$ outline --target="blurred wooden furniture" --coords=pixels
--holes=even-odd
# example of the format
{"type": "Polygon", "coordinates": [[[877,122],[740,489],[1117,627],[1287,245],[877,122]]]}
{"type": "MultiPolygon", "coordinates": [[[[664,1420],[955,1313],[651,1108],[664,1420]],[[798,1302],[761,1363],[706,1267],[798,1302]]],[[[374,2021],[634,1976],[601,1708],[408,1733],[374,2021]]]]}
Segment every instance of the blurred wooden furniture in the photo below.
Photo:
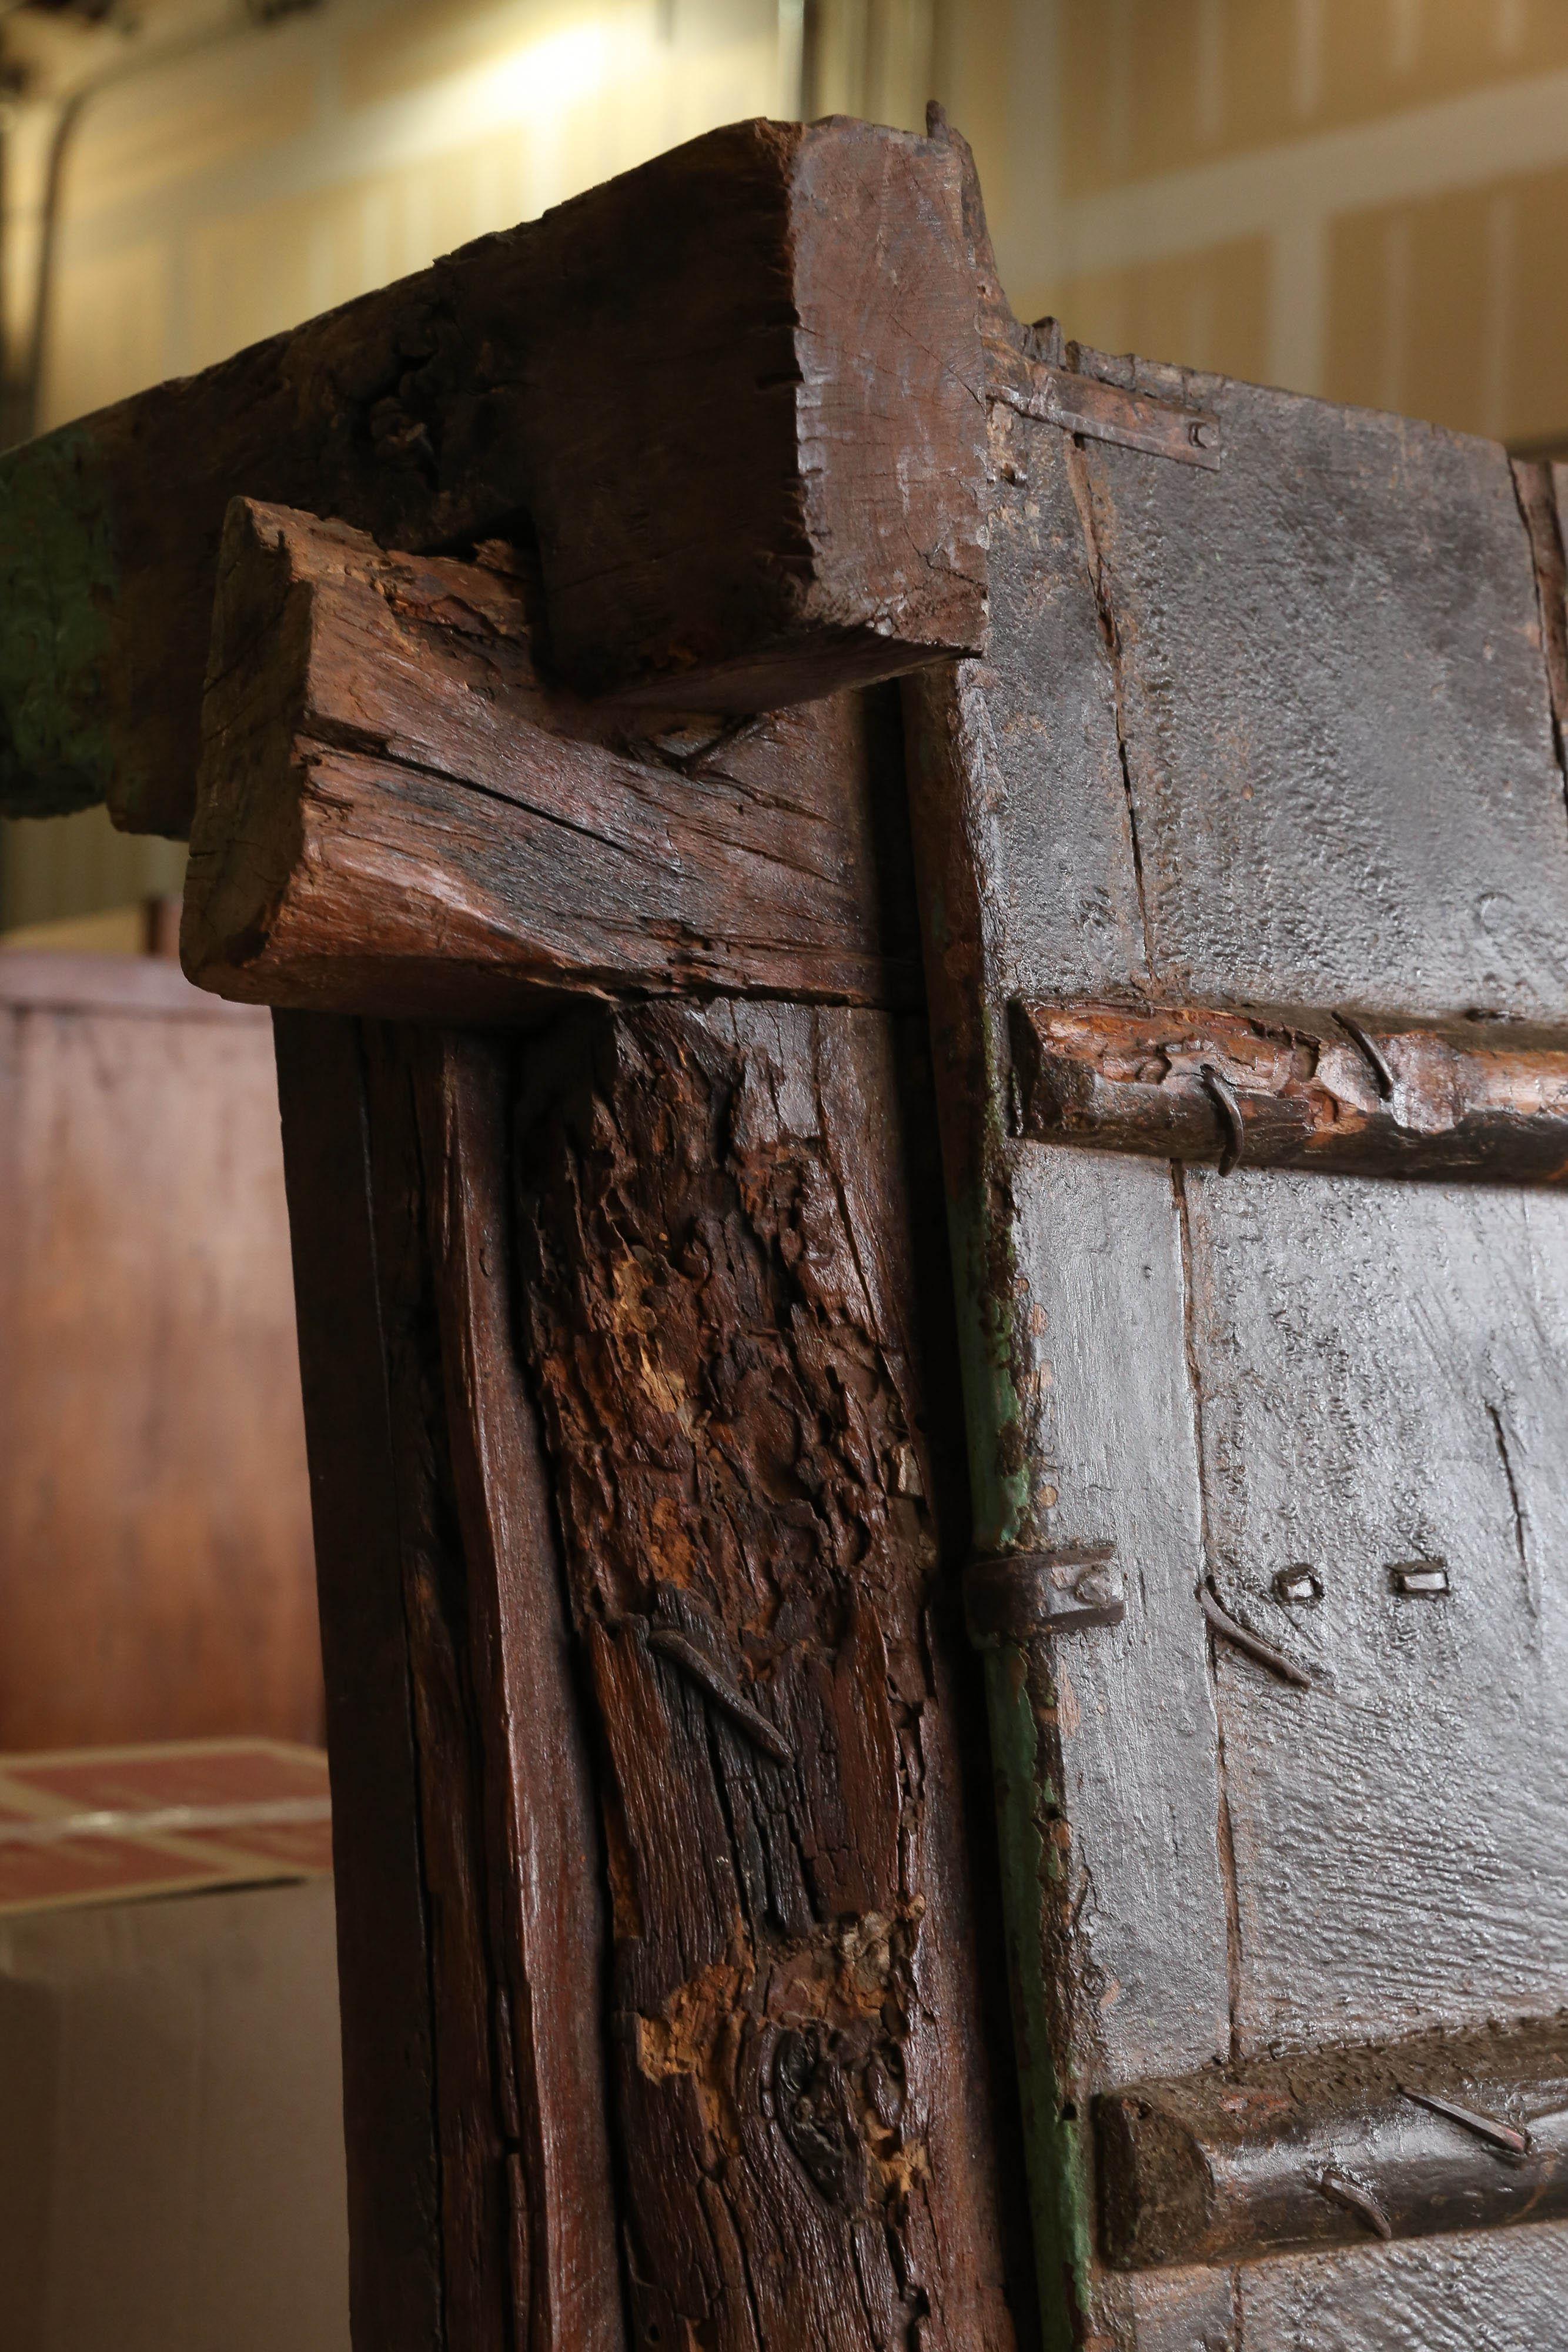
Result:
{"type": "Polygon", "coordinates": [[[0,953],[0,1748],[59,1747],[246,1731],[319,1740],[322,1710],[309,1521],[272,1049],[267,1018],[200,993],[162,957],[0,953]]]}

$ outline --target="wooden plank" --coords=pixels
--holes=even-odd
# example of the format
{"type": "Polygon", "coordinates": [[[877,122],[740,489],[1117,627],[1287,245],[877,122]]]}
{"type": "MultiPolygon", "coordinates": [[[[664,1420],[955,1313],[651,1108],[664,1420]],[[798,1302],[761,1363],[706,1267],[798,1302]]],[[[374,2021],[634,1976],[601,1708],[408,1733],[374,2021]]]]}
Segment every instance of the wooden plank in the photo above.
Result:
{"type": "Polygon", "coordinates": [[[1124,2267],[1224,2265],[1276,2252],[1568,2219],[1568,2042],[1561,2018],[1512,2030],[1429,2033],[1379,2044],[1332,2043],[1303,2055],[1134,2085],[1100,2100],[1096,2119],[1110,2258],[1124,2267]]]}
{"type": "Polygon", "coordinates": [[[348,527],[236,500],[225,540],[183,933],[185,967],[203,987],[256,1003],[452,1018],[536,1017],[552,995],[726,991],[856,1002],[917,1002],[919,983],[912,908],[883,869],[903,791],[896,714],[885,698],[851,693],[746,723],[612,720],[538,677],[528,594],[517,579],[475,565],[386,554],[348,527]]]}
{"type": "Polygon", "coordinates": [[[146,979],[152,959],[0,955],[0,1748],[73,1747],[249,1732],[312,1742],[320,1738],[321,1695],[305,1458],[270,1041],[262,1016],[216,1008],[166,965],[146,979]]]}
{"type": "Polygon", "coordinates": [[[1439,1025],[1376,1015],[1267,1009],[1014,1002],[1009,1012],[1021,1129],[1029,1137],[1188,1163],[1321,1171],[1354,1175],[1554,1183],[1568,1180],[1568,1043],[1563,1032],[1468,1020],[1439,1025]]]}
{"type": "Polygon", "coordinates": [[[350,2321],[356,2346],[384,2345],[389,2352],[431,2352],[443,2345],[440,2165],[434,2116],[433,1998],[407,1623],[393,1465],[394,1439],[379,1295],[364,1070],[353,1024],[281,1014],[275,1023],[314,1527],[331,1774],[349,2215],[350,2321]]]}
{"type": "Polygon", "coordinates": [[[572,1603],[600,1710],[616,1956],[612,1996],[632,2319],[639,2341],[741,2347],[1009,2347],[1015,2337],[999,2273],[998,2132],[978,2016],[955,1732],[928,1612],[938,1559],[913,1307],[915,1295],[892,1027],[874,1013],[730,1004],[584,1016],[528,1054],[519,1120],[524,1288],[532,1355],[555,1471],[572,1603]]]}
{"type": "MultiPolygon", "coordinates": [[[[1542,1445],[1563,1412],[1568,1227],[1555,1199],[1247,1175],[1186,1177],[1194,1375],[1200,1387],[1209,1559],[1221,1601],[1311,1664],[1318,1688],[1292,1693],[1228,1648],[1217,1660],[1239,1903],[1233,2019],[1244,2051],[1553,2011],[1564,2001],[1552,1790],[1563,1766],[1557,1691],[1568,1631],[1544,1572],[1568,1507],[1542,1445]],[[1396,1566],[1442,1558],[1451,1590],[1428,1602],[1396,1589],[1396,1566]],[[1317,1575],[1322,1605],[1283,1601],[1273,1577],[1297,1562],[1317,1575]],[[1502,1762],[1499,1707],[1512,1726],[1502,1762]]],[[[1395,419],[1330,411],[1283,395],[1182,380],[1227,420],[1228,467],[1200,513],[1171,472],[1152,482],[1115,452],[1084,453],[1088,518],[1116,632],[1124,747],[1160,983],[1218,1000],[1396,1001],[1439,1019],[1466,1010],[1551,1023],[1568,1011],[1568,826],[1530,540],[1501,451],[1395,419]]]]}
{"type": "Polygon", "coordinates": [[[491,1043],[446,1034],[427,1053],[419,1111],[430,1181],[429,1231],[438,1302],[452,1481],[465,1557],[473,1704],[482,1751],[492,1951],[498,1956],[501,2095],[514,2236],[514,2340],[528,2347],[612,2347],[621,2340],[621,2280],[615,2252],[601,2019],[605,1918],[591,1768],[579,1712],[549,1476],[513,1335],[514,1208],[510,1180],[511,1070],[491,1043]]]}
{"type": "Polygon", "coordinates": [[[1291,1691],[1228,1648],[1216,1657],[1240,1902],[1236,2026],[1246,2051],[1550,2012],[1568,2000],[1568,1839],[1556,1794],[1568,1754],[1561,1702],[1568,1614],[1549,1567],[1568,1533],[1568,1507],[1551,1438],[1568,1407],[1568,1205],[1556,1194],[1357,1184],[1351,1179],[1189,1177],[1196,1370],[1202,1383],[1211,1569],[1225,1605],[1312,1671],[1312,1691],[1291,1691]],[[1413,1562],[1442,1562],[1447,1591],[1404,1592],[1393,1571],[1413,1562]],[[1306,1568],[1322,1597],[1287,1601],[1276,1579],[1306,1568]]]}
{"type": "Polygon", "coordinates": [[[546,2352],[616,2352],[622,2331],[600,2044],[600,1887],[586,1765],[579,1742],[546,1498],[508,1333],[503,1070],[494,1050],[416,1033],[286,1013],[277,1026],[316,1516],[333,1781],[355,2344],[470,2352],[509,2339],[546,2352]]]}
{"type": "Polygon", "coordinates": [[[1552,1023],[1568,1010],[1568,824],[1553,738],[1535,572],[1507,457],[1500,447],[1426,425],[1133,362],[1102,363],[1140,388],[1211,404],[1226,422],[1226,467],[1211,477],[1102,446],[1082,451],[1083,511],[1116,649],[1114,678],[1153,952],[1162,993],[1190,1002],[1388,1006],[1439,1021],[1462,1013],[1552,1023]]]}
{"type": "Polygon", "coordinates": [[[391,546],[460,552],[494,535],[537,542],[553,655],[580,690],[641,692],[684,709],[747,710],[819,695],[979,643],[984,608],[981,363],[956,159],[949,143],[838,120],[811,126],[752,122],[713,132],[546,215],[192,378],[163,385],[28,445],[0,461],[0,805],[10,814],[57,812],[106,797],[122,825],[183,835],[192,810],[200,697],[223,516],[235,494],[336,515],[391,546]]]}
{"type": "Polygon", "coordinates": [[[1553,2341],[1568,2302],[1568,2229],[1548,2223],[1502,2233],[1470,2232],[1374,2250],[1287,2258],[1238,2273],[1238,2326],[1233,2344],[1220,2338],[1221,2352],[1252,2352],[1253,2346],[1294,2347],[1312,2329],[1321,2342],[1381,2352],[1475,2352],[1479,2345],[1521,2351],[1553,2341]]]}
{"type": "MultiPolygon", "coordinates": [[[[943,687],[907,688],[937,1063],[954,1104],[944,1139],[961,1289],[971,1292],[967,1380],[985,1551],[1113,1541],[1125,1622],[1037,1644],[992,1686],[1014,1911],[1035,1927],[1034,1980],[1021,1986],[1024,2065],[1034,2068],[1038,2203],[1053,2340],[1283,2347],[1322,2322],[1306,2263],[1118,2280],[1103,2268],[1093,2178],[1066,2118],[1092,2093],[1128,2085],[1121,1977],[1102,2017],[1097,1970],[1152,1917],[1150,1879],[1098,1822],[1185,1807],[1166,1867],[1207,1893],[1207,1934],[1173,1948],[1165,2030],[1212,2021],[1212,2054],[1245,2057],[1556,2011],[1563,2005],[1556,1787],[1563,1633],[1545,1574],[1564,1507],[1543,1446],[1562,1417],[1567,1241],[1554,1198],[1350,1178],[1155,1167],[1085,1151],[1072,1174],[1039,1097],[1040,1030],[1097,1006],[1111,1024],[1212,1014],[1233,1045],[1256,1006],[1334,1008],[1517,1045],[1563,1022],[1568,979],[1568,821],[1542,641],[1552,582],[1501,450],[1183,373],[1071,353],[1081,370],[1218,421],[1224,463],[1210,472],[1103,444],[1073,447],[999,402],[992,411],[991,655],[943,687]],[[1150,1608],[1163,1608],[1138,1704],[1111,1703],[1108,1664],[1150,1608]],[[1107,1504],[1159,1465],[1157,1538],[1104,1525],[1107,1504]],[[1138,1806],[1120,1785],[1176,1723],[1194,1737],[1138,1806]],[[1063,1668],[1072,1730],[1092,1715],[1089,1784],[1075,1789],[1062,1758],[1063,1668]],[[1060,1881],[1080,1887],[1092,1935],[1049,1931],[1060,1881]],[[1217,1607],[1249,1643],[1217,1635],[1211,1669],[1193,1654],[1194,1629],[1217,1607]],[[1162,1412],[1148,1348],[1186,1399],[1162,1412]],[[1062,1855],[1048,1867],[1041,1807],[1062,1855]]],[[[1443,2256],[1323,2255],[1333,2340],[1354,2348],[1417,2342],[1443,2256]]],[[[1463,2294],[1471,2338],[1549,2294],[1558,2239],[1525,2228],[1463,2294]]]]}
{"type": "Polygon", "coordinates": [[[915,814],[976,1497],[975,1547],[984,1554],[1108,1542],[1127,1590],[1124,1623],[990,1652],[986,1660],[999,1800],[1004,1883],[1046,2343],[1066,2347],[1097,2326],[1130,2326],[1127,2288],[1098,2280],[1089,2109],[1099,2085],[1199,2066],[1228,2053],[1227,1924],[1215,1717],[1202,1625],[1190,1599],[1204,1570],[1197,1439],[1186,1372],[1181,1225],[1166,1170],[1018,1142],[1003,1130],[1006,1026],[1000,997],[1036,934],[1069,987],[1136,973],[1142,941],[1096,622],[1087,580],[1057,552],[1074,520],[1061,445],[1050,442],[1030,484],[1034,513],[992,540],[998,661],[907,689],[915,814]],[[1060,681],[1061,719],[1040,723],[1035,680],[1060,681]]]}

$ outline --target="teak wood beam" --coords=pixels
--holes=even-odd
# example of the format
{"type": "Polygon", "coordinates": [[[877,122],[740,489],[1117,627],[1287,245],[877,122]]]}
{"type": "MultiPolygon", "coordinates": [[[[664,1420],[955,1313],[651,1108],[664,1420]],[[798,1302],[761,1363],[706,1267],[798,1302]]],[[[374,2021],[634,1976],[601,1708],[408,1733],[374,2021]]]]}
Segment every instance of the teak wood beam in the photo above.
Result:
{"type": "Polygon", "coordinates": [[[1344,1013],[1016,1002],[1010,1011],[1021,1134],[1040,1140],[1191,1162],[1410,1178],[1561,1183],[1568,1180],[1568,1037],[1518,1024],[1465,1019],[1445,1024],[1344,1013]]]}
{"type": "Polygon", "coordinates": [[[925,1129],[915,1036],[876,1012],[727,1003],[580,1015],[524,1055],[517,1131],[522,1319],[555,1475],[570,1594],[597,1711],[612,1923],[612,2037],[624,2166],[627,2281],[634,2341],[738,2352],[880,2352],[895,2344],[1006,2352],[1015,2337],[1000,2275],[998,2115],[982,2029],[946,1634],[933,1614],[939,1526],[920,1322],[926,1224],[911,1198],[903,1095],[925,1129]]]}
{"type": "Polygon", "coordinates": [[[189,379],[163,384],[10,453],[0,464],[0,811],[52,814],[104,799],[125,828],[183,835],[191,819],[201,686],[224,514],[236,494],[340,517],[390,546],[460,553],[496,535],[536,541],[554,663],[576,689],[704,710],[768,709],[979,646],[984,627],[984,375],[957,151],[952,142],[834,120],[810,126],[755,121],[712,132],[546,215],[189,379]]]}
{"type": "Polygon", "coordinates": [[[731,992],[862,1003],[918,1002],[918,959],[905,877],[894,873],[902,779],[897,711],[890,698],[847,693],[750,722],[616,719],[538,680],[523,583],[482,566],[384,553],[348,527],[236,500],[223,547],[183,936],[185,968],[201,984],[231,998],[287,1006],[465,1019],[536,1018],[564,993],[731,992]]]}
{"type": "Polygon", "coordinates": [[[729,1003],[582,1011],[538,1038],[279,1013],[279,1071],[311,1453],[334,1774],[356,2344],[369,2352],[611,2352],[635,2344],[709,2343],[719,2352],[880,2352],[914,2333],[935,2352],[1009,2352],[998,2173],[1009,2125],[980,1992],[947,1615],[936,1603],[946,1449],[927,1444],[925,1315],[942,1286],[907,1171],[928,1130],[917,1031],[877,1011],[729,1003]],[[575,1641],[564,1653],[557,1525],[575,1641]]]}
{"type": "Polygon", "coordinates": [[[356,532],[243,503],[235,509],[218,600],[184,953],[205,983],[278,1001],[504,1022],[486,1039],[438,1026],[279,1013],[279,1064],[333,1712],[358,2342],[576,2352],[700,2340],[720,2352],[878,2352],[915,2332],[935,2352],[1008,2352],[998,2156],[1008,2126],[982,2008],[949,1644],[956,1613],[937,1608],[939,1450],[926,1444],[922,1305],[946,1288],[906,1170],[928,1129],[917,1028],[891,1012],[914,973],[887,946],[886,900],[908,912],[895,706],[870,688],[739,730],[652,728],[638,745],[535,677],[524,587],[487,566],[382,554],[356,532]]]}
{"type": "Polygon", "coordinates": [[[621,2352],[622,2306],[601,2024],[605,1905],[586,1739],[559,1585],[549,1477],[526,1385],[513,1349],[507,1060],[486,1041],[404,1027],[282,1013],[275,1024],[329,1711],[341,1999],[353,2340],[363,2352],[621,2352]]]}
{"type": "Polygon", "coordinates": [[[1563,2218],[1568,2212],[1568,2032],[1561,2017],[1470,2034],[1427,2034],[1384,2045],[1318,2050],[1284,2060],[1134,2085],[1097,2101],[1096,2120],[1107,2255],[1122,2269],[1253,2261],[1270,2254],[1563,2218]]]}

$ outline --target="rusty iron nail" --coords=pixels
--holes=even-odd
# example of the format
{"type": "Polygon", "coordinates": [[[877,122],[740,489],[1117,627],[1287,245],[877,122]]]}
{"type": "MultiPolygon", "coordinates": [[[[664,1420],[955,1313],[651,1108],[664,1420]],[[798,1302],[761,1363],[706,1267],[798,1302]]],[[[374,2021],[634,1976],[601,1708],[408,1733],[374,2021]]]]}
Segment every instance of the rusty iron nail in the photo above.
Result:
{"type": "Polygon", "coordinates": [[[1450,1591],[1450,1579],[1445,1563],[1439,1560],[1395,1564],[1389,1572],[1395,1591],[1403,1595],[1416,1597],[1432,1597],[1446,1594],[1450,1591]]]}
{"type": "Polygon", "coordinates": [[[1385,1101],[1393,1097],[1396,1085],[1394,1075],[1382,1051],[1360,1023],[1343,1013],[1336,1013],[1333,1018],[1363,1055],[1372,1071],[1379,1096],[1385,1101]]]}
{"type": "Polygon", "coordinates": [[[647,1629],[648,1644],[683,1668],[751,1740],[775,1761],[786,1765],[794,1761],[794,1750],[782,1733],[728,1682],[698,1646],[677,1630],[655,1625],[647,1629]]]}
{"type": "Polygon", "coordinates": [[[1230,1616],[1209,1588],[1204,1586],[1198,1595],[1207,1620],[1217,1633],[1282,1679],[1296,1687],[1308,1690],[1314,1686],[1311,1675],[1292,1660],[1230,1616]]]}
{"type": "Polygon", "coordinates": [[[1190,437],[1195,446],[1207,449],[1218,447],[1220,444],[1221,435],[1218,423],[1211,419],[1200,419],[1190,427],[1190,437]]]}
{"type": "Polygon", "coordinates": [[[1228,1140],[1218,1163],[1218,1171],[1221,1176],[1229,1174],[1240,1161],[1245,1149],[1246,1132],[1242,1112],[1234,1089],[1227,1079],[1209,1064],[1200,1066],[1199,1076],[1218,1113],[1228,1140]]]}
{"type": "Polygon", "coordinates": [[[1275,1572],[1272,1581],[1276,1597],[1286,1605],[1306,1605],[1317,1602],[1322,1596],[1322,1583],[1311,1567],[1303,1563],[1282,1568],[1275,1572]]]}
{"type": "Polygon", "coordinates": [[[1420,2093],[1400,2085],[1404,2097],[1466,2129],[1502,2152],[1521,2156],[1531,2154],[1533,2145],[1528,2133],[1436,2095],[1420,2093]]]}
{"type": "Polygon", "coordinates": [[[1390,2241],[1394,2236],[1393,2227],[1383,2209],[1372,2193],[1347,2175],[1334,2168],[1329,2168],[1319,2177],[1316,2185],[1322,2195],[1351,2211],[1382,2240],[1390,2241]]]}

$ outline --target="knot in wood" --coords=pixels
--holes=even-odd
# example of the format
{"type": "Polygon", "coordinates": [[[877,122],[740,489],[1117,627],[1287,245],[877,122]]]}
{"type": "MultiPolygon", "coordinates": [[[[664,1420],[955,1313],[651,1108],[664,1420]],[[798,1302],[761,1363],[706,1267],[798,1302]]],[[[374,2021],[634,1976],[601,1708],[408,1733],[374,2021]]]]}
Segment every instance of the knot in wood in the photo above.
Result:
{"type": "Polygon", "coordinates": [[[824,2201],[846,2212],[864,2212],[870,2204],[867,2155],[858,2126],[852,2078],[834,2046],[837,2038],[818,2027],[782,2032],[775,2053],[773,2073],[775,2111],[782,2134],[800,2165],[824,2201]]]}

